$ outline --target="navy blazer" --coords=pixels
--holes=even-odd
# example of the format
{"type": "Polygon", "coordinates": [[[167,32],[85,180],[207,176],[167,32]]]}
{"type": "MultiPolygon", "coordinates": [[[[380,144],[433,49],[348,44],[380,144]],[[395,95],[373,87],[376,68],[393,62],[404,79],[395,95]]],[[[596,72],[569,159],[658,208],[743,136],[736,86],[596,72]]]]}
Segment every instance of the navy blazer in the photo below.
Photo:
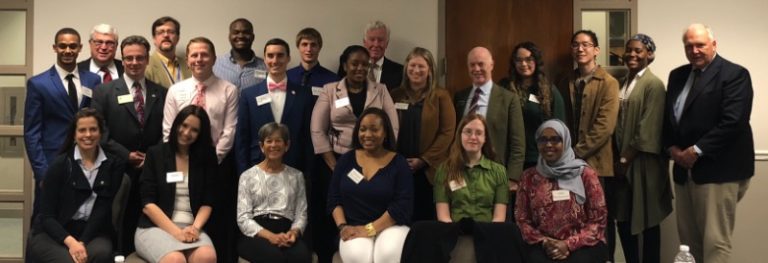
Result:
{"type": "MultiPolygon", "coordinates": [[[[663,139],[665,149],[674,146],[685,149],[693,145],[699,146],[703,153],[695,163],[691,171],[693,181],[697,184],[731,182],[751,178],[754,174],[754,144],[750,121],[753,97],[753,89],[749,72],[744,68],[717,55],[701,74],[687,96],[679,123],[674,118],[674,104],[684,87],[693,68],[690,64],[682,66],[672,71],[669,76],[664,118],[663,139]]],[[[675,164],[673,170],[673,178],[676,183],[683,184],[687,179],[687,169],[675,164]]]]}
{"type": "MultiPolygon", "coordinates": [[[[267,80],[256,85],[247,88],[242,91],[239,102],[237,127],[235,139],[235,148],[238,174],[259,163],[265,158],[259,146],[258,130],[264,125],[275,121],[270,104],[258,105],[256,97],[268,94],[267,80]]],[[[311,92],[302,88],[298,85],[289,81],[287,85],[285,103],[280,123],[288,127],[290,134],[290,146],[283,160],[285,164],[303,171],[308,154],[306,147],[311,147],[311,142],[309,130],[309,122],[314,104],[311,92]]]]}
{"type": "MultiPolygon", "coordinates": [[[[70,102],[69,97],[55,66],[48,70],[31,78],[27,82],[24,122],[24,141],[29,161],[33,170],[35,180],[44,180],[46,170],[57,154],[72,122],[75,114],[80,108],[89,107],[92,99],[87,96],[83,97],[78,109],[73,108],[70,102]]],[[[93,89],[101,83],[99,76],[83,68],[78,68],[82,87],[93,89]]]]}
{"type": "Polygon", "coordinates": [[[112,225],[112,208],[113,200],[121,185],[124,172],[124,161],[105,151],[107,159],[101,163],[92,188],[90,185],[81,168],[75,160],[73,150],[60,155],[52,162],[47,174],[42,191],[41,212],[36,216],[33,226],[33,233],[45,232],[54,240],[62,244],[65,238],[74,233],[69,233],[65,227],[71,220],[79,208],[92,193],[96,193],[97,197],[83,233],[74,238],[87,244],[92,239],[99,236],[112,236],[114,232],[112,225]]]}
{"type": "MultiPolygon", "coordinates": [[[[115,59],[113,59],[116,69],[118,73],[118,77],[121,78],[123,77],[124,69],[123,65],[121,60],[115,59]]],[[[92,58],[89,58],[78,63],[78,68],[81,68],[87,70],[85,71],[89,71],[92,58]]]]}

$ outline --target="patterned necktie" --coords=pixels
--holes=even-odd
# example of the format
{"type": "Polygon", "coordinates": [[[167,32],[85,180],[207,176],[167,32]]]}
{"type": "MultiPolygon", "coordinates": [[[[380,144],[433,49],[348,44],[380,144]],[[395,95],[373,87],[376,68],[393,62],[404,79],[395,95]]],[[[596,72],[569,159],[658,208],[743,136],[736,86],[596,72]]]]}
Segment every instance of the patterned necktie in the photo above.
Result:
{"type": "Polygon", "coordinates": [[[68,93],[69,99],[71,104],[75,110],[76,111],[79,109],[78,104],[78,96],[76,88],[76,86],[73,79],[74,75],[70,73],[66,77],[67,82],[68,80],[68,93]]]}
{"type": "Polygon", "coordinates": [[[139,120],[140,127],[144,128],[144,114],[145,116],[144,107],[144,99],[141,84],[138,82],[134,82],[133,86],[134,92],[134,103],[135,109],[137,113],[137,116],[139,120]]]}
{"type": "Polygon", "coordinates": [[[479,108],[479,104],[478,106],[479,99],[482,94],[483,93],[481,88],[479,87],[478,86],[475,90],[474,94],[471,101],[469,110],[467,113],[467,115],[472,113],[476,113],[479,108]]]}
{"type": "Polygon", "coordinates": [[[107,67],[103,67],[99,70],[102,72],[103,72],[103,77],[102,82],[103,84],[107,84],[112,81],[112,77],[110,72],[107,67]]]}
{"type": "Polygon", "coordinates": [[[375,63],[372,63],[370,66],[368,77],[368,79],[374,82],[377,82],[376,75],[376,70],[379,69],[379,65],[375,63]]]}
{"type": "Polygon", "coordinates": [[[180,77],[177,74],[177,64],[176,60],[170,61],[172,60],[169,60],[166,66],[170,75],[171,83],[175,83],[179,81],[180,81],[180,77]]]}
{"type": "Polygon", "coordinates": [[[202,83],[197,83],[196,88],[197,92],[192,104],[197,105],[204,109],[206,109],[205,91],[207,87],[202,83]]]}

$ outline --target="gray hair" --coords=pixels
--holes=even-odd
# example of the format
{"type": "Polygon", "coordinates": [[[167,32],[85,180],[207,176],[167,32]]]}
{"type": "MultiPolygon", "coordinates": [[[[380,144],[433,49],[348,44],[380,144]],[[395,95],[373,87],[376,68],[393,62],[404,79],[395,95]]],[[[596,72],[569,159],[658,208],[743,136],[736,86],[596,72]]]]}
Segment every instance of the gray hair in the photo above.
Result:
{"type": "Polygon", "coordinates": [[[367,24],[364,31],[364,38],[365,38],[368,32],[372,30],[384,28],[382,29],[386,29],[387,35],[387,40],[391,39],[390,38],[390,30],[387,25],[383,22],[379,20],[375,20],[377,21],[372,21],[367,24]]]}
{"type": "Polygon", "coordinates": [[[92,28],[90,35],[90,39],[92,40],[94,36],[94,34],[98,33],[103,34],[110,35],[114,36],[116,42],[118,42],[118,34],[116,28],[108,24],[98,24],[92,28]]]}
{"type": "Polygon", "coordinates": [[[690,30],[695,28],[699,29],[703,29],[706,31],[710,41],[715,41],[714,33],[712,29],[708,26],[700,23],[695,23],[693,24],[692,24],[687,27],[686,28],[683,33],[683,41],[685,41],[685,36],[690,30]]]}
{"type": "Polygon", "coordinates": [[[258,132],[259,142],[264,143],[267,138],[276,132],[279,132],[280,137],[286,142],[289,142],[290,140],[289,130],[286,125],[274,122],[272,122],[264,125],[260,128],[258,132]]]}

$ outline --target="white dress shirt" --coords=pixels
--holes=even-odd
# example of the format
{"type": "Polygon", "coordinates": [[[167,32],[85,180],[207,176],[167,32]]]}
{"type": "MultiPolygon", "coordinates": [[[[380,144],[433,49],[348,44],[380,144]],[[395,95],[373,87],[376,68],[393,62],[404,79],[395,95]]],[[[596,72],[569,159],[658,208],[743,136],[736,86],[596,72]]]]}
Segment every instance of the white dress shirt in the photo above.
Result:
{"type": "MultiPolygon", "coordinates": [[[[79,72],[76,66],[73,72],[69,72],[64,69],[57,64],[55,64],[56,71],[58,73],[63,85],[66,94],[69,94],[68,87],[68,82],[66,79],[67,75],[72,74],[74,75],[73,80],[77,92],[78,104],[78,108],[82,102],[84,93],[83,92],[83,88],[81,84],[79,72]]],[[[91,89],[95,87],[85,87],[91,89]]]]}
{"type": "MultiPolygon", "coordinates": [[[[286,90],[275,90],[271,91],[268,89],[268,93],[271,97],[271,101],[270,106],[275,122],[279,123],[281,122],[281,118],[283,114],[285,104],[286,96],[286,90]]],[[[282,83],[287,88],[288,83],[287,82],[287,74],[284,79],[280,82],[275,82],[270,75],[267,78],[267,87],[271,84],[277,84],[282,83]]]]}

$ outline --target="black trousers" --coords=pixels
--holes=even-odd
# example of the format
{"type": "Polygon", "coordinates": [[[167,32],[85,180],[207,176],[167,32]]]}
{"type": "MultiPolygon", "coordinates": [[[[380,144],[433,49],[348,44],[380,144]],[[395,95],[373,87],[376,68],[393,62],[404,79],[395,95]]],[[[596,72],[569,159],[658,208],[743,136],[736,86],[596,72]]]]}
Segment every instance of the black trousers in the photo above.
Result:
{"type": "Polygon", "coordinates": [[[451,253],[456,245],[459,235],[472,235],[474,242],[475,255],[477,263],[503,262],[507,263],[522,262],[521,245],[521,236],[516,225],[512,223],[478,223],[463,221],[459,223],[446,223],[435,221],[422,221],[414,224],[411,228],[405,242],[402,257],[402,262],[420,263],[425,262],[449,262],[451,253]]]}
{"type": "MultiPolygon", "coordinates": [[[[257,236],[251,237],[241,235],[237,245],[238,252],[239,256],[251,262],[278,263],[308,263],[312,261],[310,250],[307,247],[301,238],[297,238],[296,242],[290,247],[279,247],[270,243],[268,240],[257,236]]],[[[265,217],[258,217],[254,218],[260,226],[274,233],[283,233],[290,230],[292,222],[286,218],[276,219],[272,219],[265,217]]]]}
{"type": "Polygon", "coordinates": [[[425,169],[421,169],[413,172],[414,191],[414,207],[413,211],[412,222],[431,220],[436,220],[436,212],[433,194],[433,188],[426,176],[425,169]]]}
{"type": "Polygon", "coordinates": [[[121,226],[118,226],[120,231],[116,245],[116,250],[120,252],[123,255],[128,255],[135,251],[135,247],[134,238],[139,218],[142,213],[142,208],[139,189],[139,178],[142,170],[131,169],[128,173],[131,181],[131,187],[129,190],[128,198],[124,212],[121,226]]]}
{"type": "MultiPolygon", "coordinates": [[[[32,229],[27,244],[27,262],[53,262],[70,263],[73,261],[68,248],[64,245],[54,240],[42,229],[32,229]]],[[[88,260],[88,262],[103,263],[113,262],[112,254],[113,248],[111,237],[104,235],[99,235],[85,244],[88,260]]],[[[85,221],[74,220],[63,226],[72,236],[79,240],[81,235],[87,224],[85,221]]]]}
{"type": "Polygon", "coordinates": [[[235,248],[239,231],[236,220],[237,185],[239,177],[236,173],[235,165],[233,155],[231,151],[219,166],[219,173],[217,176],[219,179],[217,187],[218,189],[216,197],[214,201],[211,217],[206,224],[206,232],[210,236],[215,248],[218,262],[229,263],[233,263],[237,261],[236,250],[235,248]]]}
{"type": "MultiPolygon", "coordinates": [[[[333,254],[338,250],[338,231],[334,222],[331,216],[327,211],[327,206],[328,190],[332,173],[330,169],[319,155],[315,155],[311,171],[308,175],[310,184],[309,190],[308,211],[308,217],[309,221],[308,228],[305,232],[309,236],[304,240],[311,240],[311,246],[317,255],[319,263],[332,263],[333,254]]],[[[337,160],[340,155],[336,154],[337,160]]]]}
{"type": "Polygon", "coordinates": [[[531,245],[525,244],[526,262],[531,263],[605,263],[607,259],[607,249],[605,244],[601,242],[594,246],[588,247],[583,247],[575,251],[572,251],[568,257],[564,260],[558,261],[550,259],[546,252],[541,244],[531,245]]]}

